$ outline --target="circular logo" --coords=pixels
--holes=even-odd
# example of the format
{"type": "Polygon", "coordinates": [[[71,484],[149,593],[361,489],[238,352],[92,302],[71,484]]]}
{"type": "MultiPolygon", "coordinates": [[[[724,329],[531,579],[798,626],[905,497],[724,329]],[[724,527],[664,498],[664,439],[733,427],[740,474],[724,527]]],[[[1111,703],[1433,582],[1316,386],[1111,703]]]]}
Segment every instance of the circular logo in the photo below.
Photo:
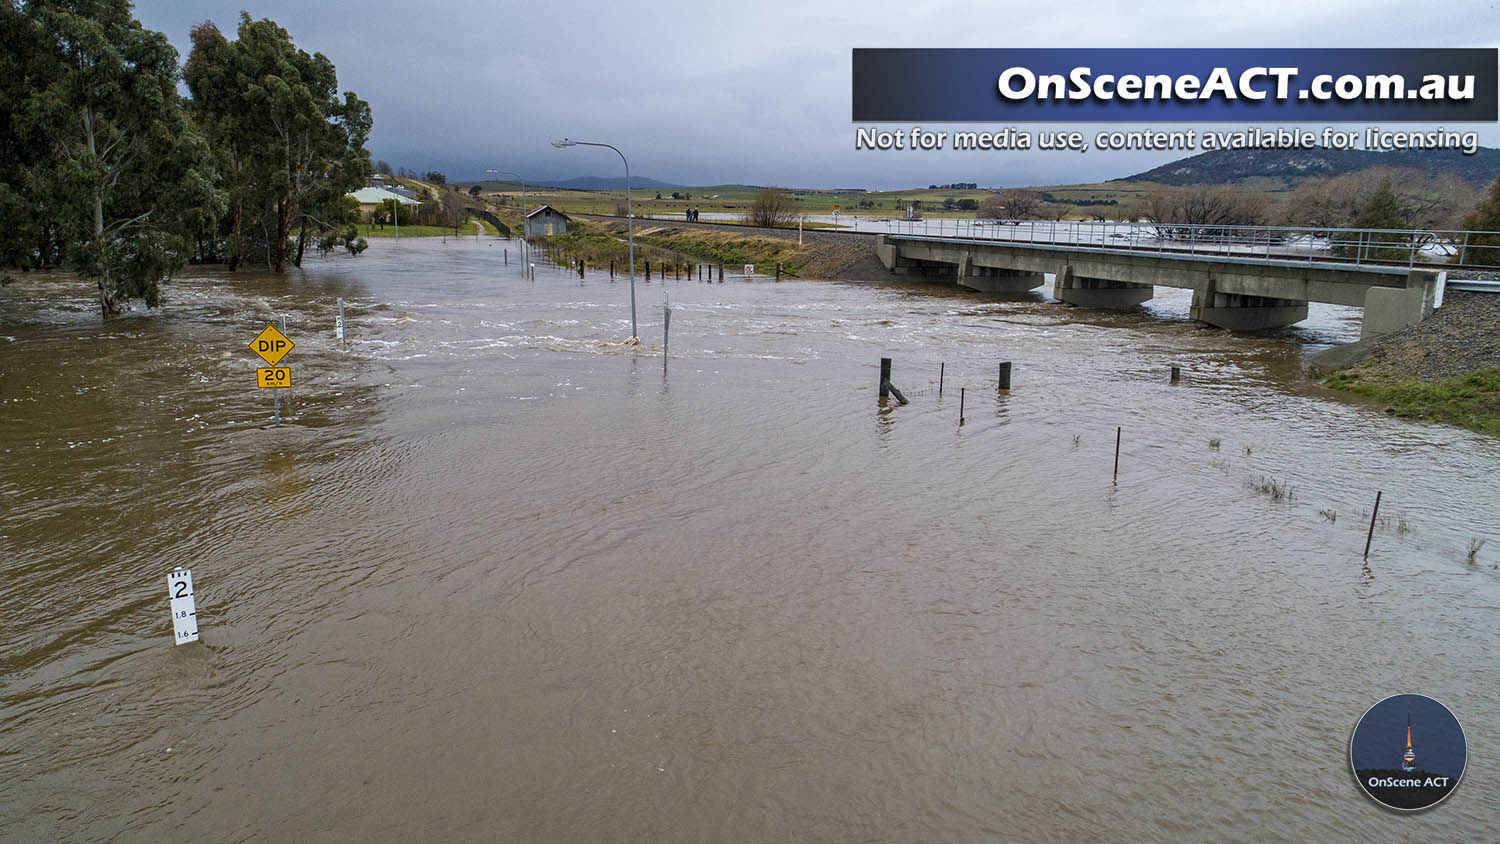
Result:
{"type": "Polygon", "coordinates": [[[1385,698],[1370,708],[1354,727],[1350,751],[1353,772],[1362,789],[1376,802],[1395,810],[1414,811],[1430,807],[1444,800],[1456,787],[1466,768],[1467,752],[1464,732],[1457,719],[1445,705],[1425,695],[1403,694],[1385,698]]]}

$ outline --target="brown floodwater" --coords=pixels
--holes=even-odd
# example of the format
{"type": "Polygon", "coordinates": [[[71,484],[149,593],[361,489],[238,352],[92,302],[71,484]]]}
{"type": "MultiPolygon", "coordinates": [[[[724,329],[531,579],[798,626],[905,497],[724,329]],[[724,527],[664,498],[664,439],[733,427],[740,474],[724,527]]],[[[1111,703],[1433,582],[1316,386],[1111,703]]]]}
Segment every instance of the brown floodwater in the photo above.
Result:
{"type": "Polygon", "coordinates": [[[1002,299],[914,282],[655,281],[639,286],[642,347],[629,347],[629,285],[543,266],[523,281],[514,241],[377,241],[363,257],[314,260],[290,277],[193,271],[171,284],[166,307],[101,323],[83,285],[31,274],[0,290],[0,833],[5,841],[477,841],[1494,840],[1499,782],[1500,441],[1329,399],[1299,374],[1309,351],[1357,336],[1359,311],[1315,306],[1308,324],[1268,336],[1235,336],[1188,322],[1186,295],[1168,290],[1142,314],[1068,310],[1038,294],[1002,299]],[[1393,816],[1364,798],[1348,770],[1348,741],[1355,722],[1379,698],[1418,691],[1448,703],[1468,731],[1469,772],[1450,800],[1418,816],[1393,816]],[[283,314],[296,347],[279,429],[247,342],[283,314]],[[193,569],[202,641],[174,647],[165,575],[179,565],[193,569]],[[882,355],[911,405],[878,404],[875,387],[882,355]],[[662,375],[662,295],[672,299],[670,368],[662,375]],[[1376,490],[1384,493],[1368,563],[1360,559],[1376,490]],[[349,344],[333,338],[337,297],[347,300],[349,344]],[[996,365],[1014,361],[1013,390],[997,394],[996,365]],[[1118,483],[1111,479],[1117,425],[1123,428],[1118,483]]]}

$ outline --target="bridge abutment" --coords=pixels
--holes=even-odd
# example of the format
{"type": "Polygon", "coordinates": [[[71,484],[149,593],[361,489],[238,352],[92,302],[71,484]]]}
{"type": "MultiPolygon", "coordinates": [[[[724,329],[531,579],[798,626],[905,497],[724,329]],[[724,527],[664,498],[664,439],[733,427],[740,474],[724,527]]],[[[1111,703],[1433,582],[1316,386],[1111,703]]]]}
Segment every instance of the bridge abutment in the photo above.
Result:
{"type": "Polygon", "coordinates": [[[1074,275],[1071,265],[1063,264],[1058,269],[1054,285],[1054,297],[1066,303],[1081,307],[1115,309],[1129,309],[1135,307],[1154,297],[1154,285],[1142,284],[1074,275]]]}
{"type": "Polygon", "coordinates": [[[1216,283],[1211,279],[1206,284],[1194,289],[1190,313],[1192,319],[1232,331],[1252,331],[1287,326],[1307,318],[1309,305],[1306,301],[1290,300],[1271,297],[1218,292],[1216,283]]]}
{"type": "Polygon", "coordinates": [[[1413,270],[1408,273],[1406,288],[1386,288],[1372,287],[1366,292],[1361,333],[1361,340],[1397,331],[1420,322],[1432,313],[1441,300],[1439,293],[1446,281],[1446,271],[1413,270]]]}

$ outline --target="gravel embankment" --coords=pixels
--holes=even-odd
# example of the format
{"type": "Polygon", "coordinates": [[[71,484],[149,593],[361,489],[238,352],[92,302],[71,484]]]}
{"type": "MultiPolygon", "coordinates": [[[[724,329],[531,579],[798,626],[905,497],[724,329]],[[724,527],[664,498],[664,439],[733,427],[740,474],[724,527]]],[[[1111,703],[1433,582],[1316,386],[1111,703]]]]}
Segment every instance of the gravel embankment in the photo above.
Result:
{"type": "Polygon", "coordinates": [[[1384,379],[1433,381],[1452,377],[1483,369],[1500,368],[1500,294],[1448,290],[1445,294],[1443,305],[1422,323],[1370,341],[1367,352],[1351,365],[1372,376],[1384,379]]]}

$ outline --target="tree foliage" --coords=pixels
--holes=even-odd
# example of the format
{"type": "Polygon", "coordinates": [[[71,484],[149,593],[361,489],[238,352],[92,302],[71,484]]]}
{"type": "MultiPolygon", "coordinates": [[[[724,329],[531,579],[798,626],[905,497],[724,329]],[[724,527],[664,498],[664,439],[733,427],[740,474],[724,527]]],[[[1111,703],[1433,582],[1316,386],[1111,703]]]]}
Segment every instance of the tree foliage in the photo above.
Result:
{"type": "Polygon", "coordinates": [[[214,260],[226,249],[232,269],[253,252],[280,272],[295,241],[297,263],[307,243],[358,235],[351,227],[359,209],[346,194],[362,184],[371,167],[364,144],[372,124],[368,106],[352,93],[338,94],[334,67],[325,57],[296,49],[287,33],[273,22],[242,17],[237,41],[229,41],[209,22],[192,30],[193,51],[184,70],[165,36],[145,29],[133,16],[129,0],[0,0],[0,103],[0,215],[0,266],[22,270],[64,266],[97,284],[101,312],[107,317],[132,298],[158,305],[162,284],[189,259],[214,260]],[[184,79],[193,97],[185,101],[177,89],[184,79]]]}
{"type": "Polygon", "coordinates": [[[1268,221],[1265,201],[1258,195],[1225,186],[1156,187],[1132,206],[1129,213],[1134,219],[1143,219],[1155,225],[1159,237],[1178,239],[1198,237],[1230,237],[1237,226],[1262,226],[1268,221]]]}
{"type": "Polygon", "coordinates": [[[139,297],[150,307],[160,302],[160,284],[187,260],[191,230],[216,214],[222,203],[207,174],[207,147],[188,119],[177,91],[177,55],[164,36],[144,29],[132,16],[127,0],[33,0],[20,10],[8,3],[0,7],[1,25],[18,49],[7,58],[20,74],[8,80],[15,105],[1,133],[6,154],[0,199],[9,220],[31,220],[3,238],[6,262],[23,267],[65,264],[96,284],[102,315],[115,314],[126,300],[139,297]]]}
{"type": "Polygon", "coordinates": [[[796,217],[795,206],[791,198],[779,188],[769,187],[761,190],[752,202],[745,219],[748,225],[767,227],[783,227],[789,225],[796,217]]]}
{"type": "Polygon", "coordinates": [[[1476,207],[1466,215],[1463,221],[1463,229],[1481,234],[1468,234],[1462,255],[1455,256],[1455,260],[1463,263],[1500,264],[1500,235],[1492,234],[1500,231],[1500,177],[1490,184],[1486,194],[1476,207]]]}
{"type": "Polygon", "coordinates": [[[297,49],[286,30],[269,20],[255,20],[243,12],[235,41],[228,40],[211,22],[193,28],[193,48],[184,71],[195,114],[214,142],[231,205],[227,223],[231,268],[236,268],[247,253],[246,235],[259,229],[267,262],[276,273],[285,271],[293,226],[300,228],[295,262],[299,264],[308,235],[337,229],[346,222],[336,199],[361,186],[372,168],[364,145],[372,124],[369,106],[350,91],[339,96],[335,68],[325,56],[297,49]]]}
{"type": "Polygon", "coordinates": [[[1021,189],[1010,189],[988,196],[979,204],[976,216],[982,219],[1009,219],[1016,220],[1046,218],[1050,217],[1046,202],[1039,192],[1021,189]]]}

